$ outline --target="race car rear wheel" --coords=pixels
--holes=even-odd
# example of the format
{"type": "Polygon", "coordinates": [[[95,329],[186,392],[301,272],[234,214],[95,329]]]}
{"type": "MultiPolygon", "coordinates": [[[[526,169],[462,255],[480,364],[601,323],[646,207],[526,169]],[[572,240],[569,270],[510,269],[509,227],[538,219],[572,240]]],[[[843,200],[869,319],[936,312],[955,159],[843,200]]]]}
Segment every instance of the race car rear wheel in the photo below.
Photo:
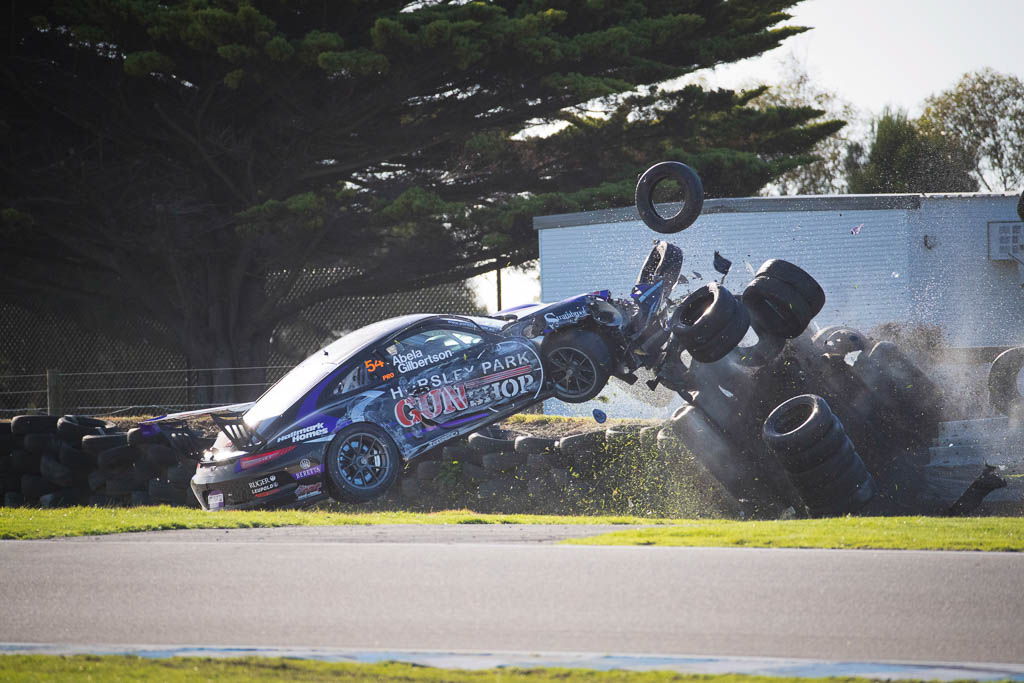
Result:
{"type": "Polygon", "coordinates": [[[328,449],[326,460],[330,496],[341,502],[352,503],[365,502],[384,494],[393,484],[397,478],[400,466],[400,457],[397,445],[384,431],[375,425],[364,423],[346,428],[335,437],[328,449]]]}
{"type": "Polygon", "coordinates": [[[595,397],[603,390],[610,376],[611,352],[605,340],[597,333],[585,330],[570,330],[547,337],[542,346],[541,353],[545,370],[551,382],[555,398],[567,403],[582,403],[595,397]]]}

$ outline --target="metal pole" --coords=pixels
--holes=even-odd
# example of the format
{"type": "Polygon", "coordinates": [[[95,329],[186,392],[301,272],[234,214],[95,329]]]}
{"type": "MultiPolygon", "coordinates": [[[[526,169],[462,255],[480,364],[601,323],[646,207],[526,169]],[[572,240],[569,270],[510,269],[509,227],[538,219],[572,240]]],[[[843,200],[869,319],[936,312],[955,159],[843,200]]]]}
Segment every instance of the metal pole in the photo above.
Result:
{"type": "Polygon", "coordinates": [[[497,295],[497,309],[498,311],[502,310],[502,295],[501,272],[501,268],[496,269],[497,295]]]}
{"type": "Polygon", "coordinates": [[[59,369],[46,369],[46,376],[47,406],[47,413],[51,415],[63,415],[63,410],[62,381],[59,369]]]}

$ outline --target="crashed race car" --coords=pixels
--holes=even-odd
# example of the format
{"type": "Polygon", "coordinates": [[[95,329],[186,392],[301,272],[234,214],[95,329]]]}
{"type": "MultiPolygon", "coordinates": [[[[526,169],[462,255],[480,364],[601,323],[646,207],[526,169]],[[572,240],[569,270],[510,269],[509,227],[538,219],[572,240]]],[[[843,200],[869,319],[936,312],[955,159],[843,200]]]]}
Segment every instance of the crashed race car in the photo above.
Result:
{"type": "MultiPolygon", "coordinates": [[[[738,296],[713,281],[674,301],[669,297],[680,279],[683,251],[666,241],[656,241],[627,298],[613,298],[608,290],[585,293],[556,303],[524,305],[486,316],[419,314],[380,321],[350,333],[300,363],[254,403],[173,414],[147,421],[149,428],[163,428],[172,443],[189,443],[188,420],[206,414],[221,430],[214,444],[203,452],[190,486],[201,506],[208,510],[307,505],[328,498],[356,504],[379,497],[391,488],[405,463],[468,433],[475,432],[548,399],[580,404],[597,396],[614,377],[643,391],[666,387],[685,401],[668,425],[710,473],[754,516],[770,517],[795,507],[815,516],[908,512],[907,495],[921,480],[913,458],[937,421],[934,385],[888,342],[876,343],[846,328],[830,328],[811,339],[808,326],[825,305],[825,293],[813,277],[792,263],[775,259],[765,262],[738,296]],[[862,355],[851,367],[845,360],[851,352],[862,355]]],[[[702,190],[698,176],[682,163],[664,162],[649,169],[638,182],[636,202],[641,219],[655,232],[671,233],[686,229],[701,212],[702,190]],[[653,188],[666,178],[678,181],[686,198],[676,215],[665,218],[654,209],[653,188]]],[[[730,264],[716,254],[716,270],[727,275],[730,264]]],[[[981,496],[1000,483],[993,479],[971,495],[981,496]]]]}
{"type": "Polygon", "coordinates": [[[240,509],[313,503],[328,496],[342,502],[361,503],[383,495],[394,483],[404,463],[451,440],[492,424],[549,398],[574,403],[592,400],[613,376],[635,383],[633,371],[645,363],[650,349],[664,343],[664,308],[683,261],[678,248],[659,241],[646,262],[628,300],[614,300],[608,291],[587,293],[552,304],[526,305],[500,312],[493,317],[419,314],[383,320],[352,332],[303,361],[253,403],[173,414],[145,421],[148,425],[160,424],[172,435],[190,419],[206,415],[221,429],[216,441],[205,453],[192,480],[192,490],[205,509],[240,509]]]}

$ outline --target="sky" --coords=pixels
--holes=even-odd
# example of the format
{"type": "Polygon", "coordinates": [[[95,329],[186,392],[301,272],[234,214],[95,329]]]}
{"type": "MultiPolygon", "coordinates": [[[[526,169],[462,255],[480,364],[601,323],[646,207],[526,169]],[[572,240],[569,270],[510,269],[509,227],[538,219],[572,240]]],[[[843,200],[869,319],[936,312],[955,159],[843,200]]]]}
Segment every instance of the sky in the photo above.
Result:
{"type": "MultiPolygon", "coordinates": [[[[793,55],[807,69],[814,83],[854,104],[865,118],[878,114],[887,106],[905,108],[913,117],[921,113],[924,98],[952,87],[962,74],[988,66],[1024,79],[1024,0],[807,0],[789,11],[794,16],[786,25],[808,26],[811,30],[788,39],[776,50],[738,63],[696,73],[711,86],[738,87],[755,83],[776,83],[784,78],[784,64],[793,55]]],[[[525,273],[508,270],[503,272],[502,303],[505,307],[536,301],[540,295],[536,271],[525,273]]],[[[496,301],[495,277],[493,273],[475,279],[482,305],[493,311],[496,301]]]]}

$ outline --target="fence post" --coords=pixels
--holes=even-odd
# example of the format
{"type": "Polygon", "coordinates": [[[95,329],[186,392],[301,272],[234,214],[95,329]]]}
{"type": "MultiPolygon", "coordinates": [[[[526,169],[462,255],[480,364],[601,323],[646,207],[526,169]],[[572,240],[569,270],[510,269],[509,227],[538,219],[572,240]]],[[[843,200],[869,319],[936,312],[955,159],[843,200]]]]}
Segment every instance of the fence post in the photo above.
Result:
{"type": "Polygon", "coordinates": [[[51,415],[62,415],[64,406],[62,377],[59,369],[46,369],[46,376],[47,406],[47,413],[51,415]]]}

